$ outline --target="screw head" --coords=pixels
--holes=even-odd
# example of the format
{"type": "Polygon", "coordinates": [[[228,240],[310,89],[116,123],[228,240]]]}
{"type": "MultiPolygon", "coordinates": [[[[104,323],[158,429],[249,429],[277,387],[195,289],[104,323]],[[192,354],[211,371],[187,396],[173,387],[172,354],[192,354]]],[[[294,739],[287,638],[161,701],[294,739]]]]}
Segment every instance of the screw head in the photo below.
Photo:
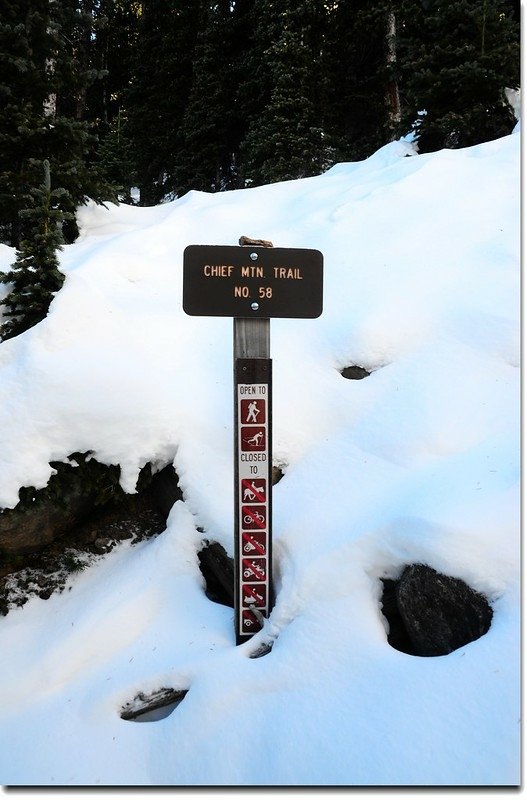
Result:
{"type": "Polygon", "coordinates": [[[250,254],[250,259],[254,261],[258,259],[258,253],[254,252],[253,252],[251,253],[250,254]]]}
{"type": "Polygon", "coordinates": [[[257,302],[253,302],[251,305],[251,309],[254,311],[258,310],[259,306],[259,305],[257,302]]]}

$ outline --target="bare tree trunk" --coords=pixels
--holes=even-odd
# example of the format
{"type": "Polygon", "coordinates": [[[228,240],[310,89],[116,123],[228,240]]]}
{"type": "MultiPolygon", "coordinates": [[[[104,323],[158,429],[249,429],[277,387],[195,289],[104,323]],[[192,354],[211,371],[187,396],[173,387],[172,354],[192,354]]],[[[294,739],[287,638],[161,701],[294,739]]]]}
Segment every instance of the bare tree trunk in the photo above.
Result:
{"type": "MultiPolygon", "coordinates": [[[[57,108],[57,95],[53,92],[48,95],[43,104],[43,117],[55,119],[57,108]]],[[[55,68],[55,62],[51,59],[46,59],[46,73],[53,75],[55,68]]]]}
{"type": "MultiPolygon", "coordinates": [[[[90,59],[90,50],[92,41],[94,12],[94,0],[84,0],[81,8],[82,28],[79,34],[79,38],[77,54],[77,60],[80,68],[85,75],[88,72],[90,59]]],[[[76,119],[81,122],[85,117],[87,101],[87,82],[85,78],[81,84],[77,98],[76,109],[76,119]]]]}
{"type": "Polygon", "coordinates": [[[401,120],[401,111],[398,84],[395,75],[396,59],[396,19],[394,10],[390,10],[388,14],[386,42],[387,42],[387,65],[392,76],[389,81],[386,88],[386,99],[389,110],[389,125],[392,140],[397,139],[397,133],[401,120]]]}
{"type": "MultiPolygon", "coordinates": [[[[45,118],[50,118],[54,119],[56,115],[57,105],[57,96],[55,92],[48,95],[43,104],[43,114],[45,118]]],[[[53,76],[55,69],[55,60],[52,58],[47,58],[45,64],[45,68],[47,75],[53,76]]],[[[50,17],[48,19],[47,35],[51,37],[52,31],[52,25],[50,17]]],[[[50,0],[49,6],[50,10],[49,14],[51,15],[51,10],[54,4],[55,0],[50,0]]]]}

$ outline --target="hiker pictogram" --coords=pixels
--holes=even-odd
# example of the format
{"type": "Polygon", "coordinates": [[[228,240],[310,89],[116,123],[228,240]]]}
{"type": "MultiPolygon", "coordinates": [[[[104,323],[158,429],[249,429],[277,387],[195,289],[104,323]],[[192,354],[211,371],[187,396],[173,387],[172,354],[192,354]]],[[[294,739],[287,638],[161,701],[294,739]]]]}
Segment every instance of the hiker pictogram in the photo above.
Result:
{"type": "Polygon", "coordinates": [[[265,450],[266,446],[265,427],[263,426],[255,427],[257,426],[251,426],[245,427],[245,426],[241,428],[241,447],[242,451],[261,451],[265,450]]]}
{"type": "Polygon", "coordinates": [[[241,406],[240,419],[242,423],[256,423],[261,425],[266,423],[266,401],[263,399],[241,399],[241,406]]]}

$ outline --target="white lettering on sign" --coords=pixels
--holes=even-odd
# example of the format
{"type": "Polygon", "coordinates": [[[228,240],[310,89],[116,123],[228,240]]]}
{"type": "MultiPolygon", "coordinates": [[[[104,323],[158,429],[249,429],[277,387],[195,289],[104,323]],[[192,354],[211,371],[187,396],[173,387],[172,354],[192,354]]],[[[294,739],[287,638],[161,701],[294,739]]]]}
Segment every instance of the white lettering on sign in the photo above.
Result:
{"type": "Polygon", "coordinates": [[[238,635],[253,634],[262,628],[259,619],[261,614],[267,617],[269,609],[269,568],[268,559],[269,537],[269,447],[268,384],[238,384],[237,408],[238,412],[238,517],[239,521],[238,540],[238,555],[240,567],[240,578],[238,588],[238,606],[241,610],[238,635]]]}
{"type": "Polygon", "coordinates": [[[264,277],[263,267],[259,266],[241,266],[241,276],[244,277],[260,278],[264,277]]]}
{"type": "Polygon", "coordinates": [[[301,274],[301,270],[298,268],[274,267],[274,274],[275,278],[282,279],[286,279],[303,280],[303,276],[301,274]]]}
{"type": "Polygon", "coordinates": [[[230,277],[234,270],[234,265],[204,265],[203,272],[206,277],[230,277]]]}

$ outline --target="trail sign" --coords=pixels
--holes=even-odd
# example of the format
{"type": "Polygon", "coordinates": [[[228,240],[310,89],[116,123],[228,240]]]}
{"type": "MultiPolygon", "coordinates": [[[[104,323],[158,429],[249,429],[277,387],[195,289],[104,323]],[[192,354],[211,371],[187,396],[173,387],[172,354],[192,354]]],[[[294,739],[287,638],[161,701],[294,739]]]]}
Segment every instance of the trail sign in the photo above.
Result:
{"type": "Polygon", "coordinates": [[[319,250],[276,248],[269,242],[241,237],[239,246],[190,245],[184,250],[183,269],[183,310],[191,316],[233,316],[234,406],[234,555],[235,575],[234,598],[236,644],[246,641],[261,629],[273,606],[274,598],[272,578],[272,407],[270,343],[270,318],[317,318],[322,312],[323,257],[319,250]]]}
{"type": "Polygon", "coordinates": [[[322,291],[323,259],[320,251],[311,249],[225,246],[191,245],[184,250],[183,273],[183,309],[188,315],[220,316],[264,318],[317,318],[322,312],[322,291]]]}

